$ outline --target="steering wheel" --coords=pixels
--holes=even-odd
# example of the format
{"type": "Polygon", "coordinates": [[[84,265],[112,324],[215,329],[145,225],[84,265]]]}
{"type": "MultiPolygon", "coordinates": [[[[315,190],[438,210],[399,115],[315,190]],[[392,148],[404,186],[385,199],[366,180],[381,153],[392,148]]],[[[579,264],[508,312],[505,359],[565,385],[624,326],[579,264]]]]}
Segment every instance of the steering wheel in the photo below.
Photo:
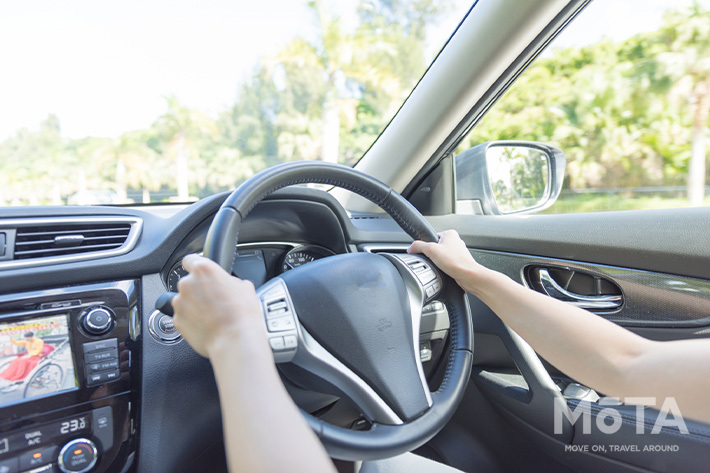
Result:
{"type": "MultiPolygon", "coordinates": [[[[351,253],[329,257],[296,268],[269,281],[257,291],[276,363],[292,363],[330,385],[353,403],[372,424],[370,430],[356,431],[328,424],[305,412],[306,419],[320,438],[331,457],[344,460],[372,460],[390,457],[418,448],[434,436],[450,419],[461,400],[470,376],[473,345],[471,314],[464,291],[427,259],[419,255],[351,253]],[[449,349],[443,381],[436,392],[430,392],[421,365],[419,346],[419,325],[423,306],[435,298],[447,305],[450,321],[449,349]]],[[[278,189],[295,184],[318,183],[340,187],[365,197],[383,209],[413,238],[437,242],[437,233],[412,205],[392,189],[368,175],[344,166],[321,162],[294,162],[271,167],[246,181],[225,200],[209,229],[203,253],[228,271],[232,270],[241,223],[262,199],[278,189]]]]}

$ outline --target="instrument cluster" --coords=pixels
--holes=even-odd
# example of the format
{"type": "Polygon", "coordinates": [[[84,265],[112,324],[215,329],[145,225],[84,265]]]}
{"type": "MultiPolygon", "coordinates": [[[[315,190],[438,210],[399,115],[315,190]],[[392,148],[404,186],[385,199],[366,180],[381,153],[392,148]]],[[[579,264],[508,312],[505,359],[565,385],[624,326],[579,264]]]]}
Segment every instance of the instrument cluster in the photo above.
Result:
{"type": "MultiPolygon", "coordinates": [[[[232,268],[232,274],[243,279],[250,280],[257,287],[279,274],[292,270],[316,260],[337,254],[330,249],[316,245],[304,245],[292,243],[279,243],[238,244],[232,268]]],[[[177,292],[177,286],[180,279],[188,274],[182,264],[182,258],[170,268],[167,274],[166,285],[170,291],[177,292]]]]}

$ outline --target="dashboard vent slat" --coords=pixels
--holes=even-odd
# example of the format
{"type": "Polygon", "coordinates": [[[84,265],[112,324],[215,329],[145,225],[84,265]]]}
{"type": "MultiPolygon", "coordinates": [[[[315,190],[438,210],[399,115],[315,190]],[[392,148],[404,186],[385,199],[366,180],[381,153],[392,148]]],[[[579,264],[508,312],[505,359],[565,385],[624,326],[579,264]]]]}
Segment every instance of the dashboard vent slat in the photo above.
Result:
{"type": "Polygon", "coordinates": [[[117,244],[108,244],[85,246],[76,247],[68,249],[68,248],[45,249],[33,250],[15,250],[15,259],[20,259],[32,257],[53,256],[86,252],[117,248],[121,246],[121,243],[117,244]]]}
{"type": "Polygon", "coordinates": [[[15,231],[12,260],[0,263],[0,271],[6,267],[22,267],[64,263],[74,261],[115,256],[128,252],[135,246],[142,227],[142,219],[131,217],[59,217],[55,218],[35,218],[4,220],[0,219],[0,228],[10,228],[15,231]]]}
{"type": "MultiPolygon", "coordinates": [[[[77,228],[59,229],[55,230],[39,229],[36,227],[27,227],[27,231],[22,230],[22,236],[30,237],[41,236],[54,236],[78,233],[91,234],[101,232],[111,232],[116,233],[130,230],[130,224],[120,226],[112,225],[100,228],[91,228],[92,226],[83,225],[81,230],[77,230],[77,228]]],[[[62,227],[66,227],[68,225],[62,225],[62,227]]]]}
{"type": "Polygon", "coordinates": [[[124,244],[131,229],[131,224],[100,224],[71,224],[39,226],[30,226],[17,229],[15,244],[14,260],[20,259],[51,256],[57,256],[119,248],[124,244]],[[68,245],[60,238],[70,236],[75,236],[76,243],[68,245]]]}

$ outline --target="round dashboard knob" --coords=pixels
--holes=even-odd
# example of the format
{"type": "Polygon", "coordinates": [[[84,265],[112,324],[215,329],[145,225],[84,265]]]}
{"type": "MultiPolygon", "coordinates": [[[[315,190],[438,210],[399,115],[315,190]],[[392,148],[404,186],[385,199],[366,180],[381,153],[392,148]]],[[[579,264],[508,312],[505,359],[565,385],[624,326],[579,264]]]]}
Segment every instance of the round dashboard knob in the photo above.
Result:
{"type": "Polygon", "coordinates": [[[106,309],[101,307],[97,307],[89,310],[83,318],[82,321],[82,328],[91,335],[101,335],[106,333],[111,329],[113,322],[113,314],[106,309]]]}
{"type": "Polygon", "coordinates": [[[80,438],[68,442],[60,451],[58,459],[58,465],[60,470],[65,473],[83,473],[89,471],[96,463],[98,455],[96,445],[90,440],[84,438],[80,438]]]}

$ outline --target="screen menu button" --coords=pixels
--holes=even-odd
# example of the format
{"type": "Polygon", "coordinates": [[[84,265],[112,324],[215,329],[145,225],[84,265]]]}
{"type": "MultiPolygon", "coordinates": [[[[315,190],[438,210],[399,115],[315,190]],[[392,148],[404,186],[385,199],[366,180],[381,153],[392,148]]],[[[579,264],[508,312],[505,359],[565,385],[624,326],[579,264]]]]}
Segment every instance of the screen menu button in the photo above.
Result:
{"type": "Polygon", "coordinates": [[[117,350],[117,338],[111,338],[113,339],[102,340],[94,342],[84,343],[83,346],[83,350],[84,354],[92,353],[95,352],[111,350],[112,349],[117,350]]]}
{"type": "Polygon", "coordinates": [[[93,364],[93,363],[105,361],[117,358],[117,350],[108,350],[110,351],[105,351],[93,353],[88,353],[84,355],[85,362],[88,364],[93,364]]]}
{"type": "Polygon", "coordinates": [[[83,344],[85,368],[88,386],[92,386],[120,379],[120,371],[118,357],[118,348],[117,339],[102,340],[83,344]]]}
{"type": "Polygon", "coordinates": [[[120,378],[120,373],[118,369],[115,370],[90,374],[87,378],[87,385],[91,386],[117,380],[120,378]]]}

